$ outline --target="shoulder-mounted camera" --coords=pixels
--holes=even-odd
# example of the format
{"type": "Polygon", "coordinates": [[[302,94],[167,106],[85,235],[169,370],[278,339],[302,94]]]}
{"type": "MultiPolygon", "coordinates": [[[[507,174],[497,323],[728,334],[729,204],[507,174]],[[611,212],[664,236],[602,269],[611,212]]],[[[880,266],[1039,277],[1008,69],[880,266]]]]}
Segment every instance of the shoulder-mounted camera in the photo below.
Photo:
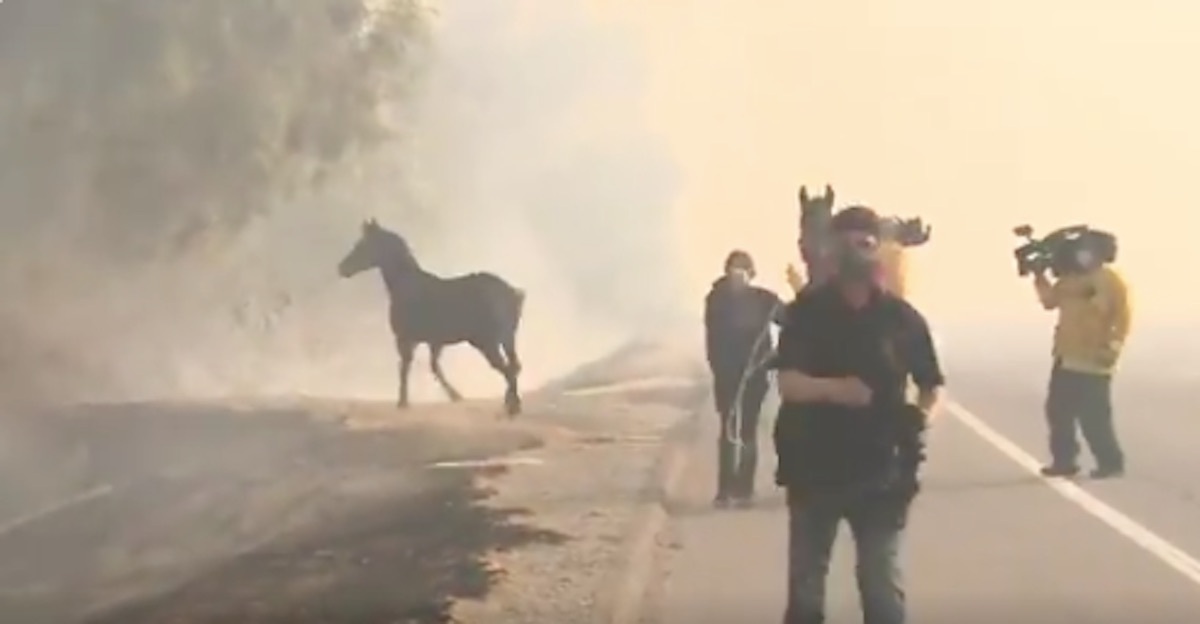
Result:
{"type": "Polygon", "coordinates": [[[1026,240],[1014,252],[1019,276],[1050,272],[1056,277],[1077,272],[1084,268],[1078,265],[1076,258],[1079,251],[1084,250],[1092,252],[1102,263],[1111,263],[1116,261],[1118,247],[1115,235],[1106,231],[1094,229],[1086,225],[1077,225],[1060,228],[1041,238],[1036,238],[1031,225],[1021,225],[1013,229],[1015,235],[1026,240]]]}
{"type": "Polygon", "coordinates": [[[883,238],[893,240],[904,247],[914,247],[923,245],[929,242],[932,228],[924,222],[921,217],[908,218],[894,217],[889,217],[884,220],[883,229],[883,238]]]}

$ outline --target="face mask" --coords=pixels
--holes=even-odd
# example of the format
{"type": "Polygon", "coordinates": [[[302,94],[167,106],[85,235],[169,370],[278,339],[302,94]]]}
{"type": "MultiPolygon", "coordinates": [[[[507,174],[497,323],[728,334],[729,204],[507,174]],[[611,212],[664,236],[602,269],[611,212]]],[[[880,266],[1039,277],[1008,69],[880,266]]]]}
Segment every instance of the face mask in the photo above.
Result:
{"type": "Polygon", "coordinates": [[[837,276],[840,281],[855,283],[871,282],[876,275],[877,261],[868,252],[850,247],[842,250],[838,253],[837,276]]]}
{"type": "Polygon", "coordinates": [[[731,283],[736,286],[745,286],[749,284],[751,280],[749,272],[745,269],[739,268],[731,268],[726,274],[731,283]]]}
{"type": "Polygon", "coordinates": [[[1094,254],[1089,250],[1083,249],[1085,250],[1080,250],[1075,253],[1075,260],[1078,266],[1084,269],[1089,269],[1093,267],[1095,260],[1094,254]]]}

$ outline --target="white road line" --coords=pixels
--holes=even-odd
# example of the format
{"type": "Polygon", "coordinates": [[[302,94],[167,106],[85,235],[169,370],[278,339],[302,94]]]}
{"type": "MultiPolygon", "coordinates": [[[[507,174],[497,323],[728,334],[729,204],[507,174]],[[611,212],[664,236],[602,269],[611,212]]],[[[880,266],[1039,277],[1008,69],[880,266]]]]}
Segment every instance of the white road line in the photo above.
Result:
{"type": "Polygon", "coordinates": [[[541,458],[520,456],[513,457],[509,456],[471,460],[443,461],[430,464],[426,468],[437,469],[469,469],[522,466],[541,466],[545,463],[541,458]]]}
{"type": "MultiPolygon", "coordinates": [[[[1200,561],[1146,527],[1069,480],[1061,479],[1044,479],[1047,485],[1064,498],[1073,503],[1176,571],[1195,584],[1200,586],[1200,561]]],[[[1040,477],[1041,463],[1015,443],[991,427],[963,406],[953,401],[946,401],[943,408],[1000,452],[1029,473],[1040,477]]]]}
{"type": "Polygon", "coordinates": [[[60,500],[41,509],[14,519],[0,525],[0,538],[22,527],[44,519],[75,506],[112,494],[114,490],[113,486],[109,484],[103,484],[60,500]]]}

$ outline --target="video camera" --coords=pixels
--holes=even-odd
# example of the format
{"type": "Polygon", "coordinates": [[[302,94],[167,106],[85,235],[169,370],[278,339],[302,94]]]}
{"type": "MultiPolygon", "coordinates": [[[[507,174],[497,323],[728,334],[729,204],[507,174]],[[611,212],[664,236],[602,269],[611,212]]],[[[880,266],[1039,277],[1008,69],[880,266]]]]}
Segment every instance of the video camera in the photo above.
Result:
{"type": "Polygon", "coordinates": [[[885,221],[885,229],[886,236],[894,240],[904,247],[914,247],[926,244],[930,240],[932,228],[924,223],[923,218],[917,217],[906,219],[899,217],[888,217],[885,221]]]}
{"type": "Polygon", "coordinates": [[[1035,238],[1032,226],[1025,224],[1012,229],[1015,235],[1027,241],[1014,250],[1019,276],[1043,273],[1048,270],[1056,277],[1077,272],[1082,269],[1076,265],[1075,253],[1083,248],[1096,253],[1103,263],[1115,262],[1117,255],[1117,243],[1115,235],[1105,231],[1093,229],[1085,225],[1077,225],[1061,228],[1040,239],[1035,238]]]}

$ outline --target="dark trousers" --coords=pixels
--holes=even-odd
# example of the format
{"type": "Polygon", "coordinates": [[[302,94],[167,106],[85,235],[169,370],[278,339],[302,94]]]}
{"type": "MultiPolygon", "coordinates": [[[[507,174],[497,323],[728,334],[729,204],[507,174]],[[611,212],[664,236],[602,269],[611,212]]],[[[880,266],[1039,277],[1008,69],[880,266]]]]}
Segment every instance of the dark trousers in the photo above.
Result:
{"type": "Polygon", "coordinates": [[[788,598],[784,624],[825,624],[826,582],[839,523],[844,519],[849,525],[856,545],[856,575],[864,624],[903,624],[906,620],[906,600],[899,556],[909,504],[875,494],[851,496],[804,496],[788,488],[788,598]]]}
{"type": "Polygon", "coordinates": [[[717,496],[721,498],[749,498],[753,496],[755,477],[758,461],[758,432],[762,407],[769,385],[765,374],[759,373],[750,376],[746,381],[740,400],[740,425],[736,422],[734,406],[738,399],[737,393],[741,378],[719,379],[715,380],[716,407],[721,420],[718,438],[718,473],[717,496]]]}
{"type": "Polygon", "coordinates": [[[1049,441],[1052,463],[1055,467],[1077,469],[1080,449],[1076,429],[1080,430],[1099,467],[1105,469],[1124,469],[1124,456],[1114,428],[1111,392],[1111,376],[1078,372],[1065,369],[1056,361],[1051,373],[1046,405],[1046,415],[1049,427],[1049,441]]]}

